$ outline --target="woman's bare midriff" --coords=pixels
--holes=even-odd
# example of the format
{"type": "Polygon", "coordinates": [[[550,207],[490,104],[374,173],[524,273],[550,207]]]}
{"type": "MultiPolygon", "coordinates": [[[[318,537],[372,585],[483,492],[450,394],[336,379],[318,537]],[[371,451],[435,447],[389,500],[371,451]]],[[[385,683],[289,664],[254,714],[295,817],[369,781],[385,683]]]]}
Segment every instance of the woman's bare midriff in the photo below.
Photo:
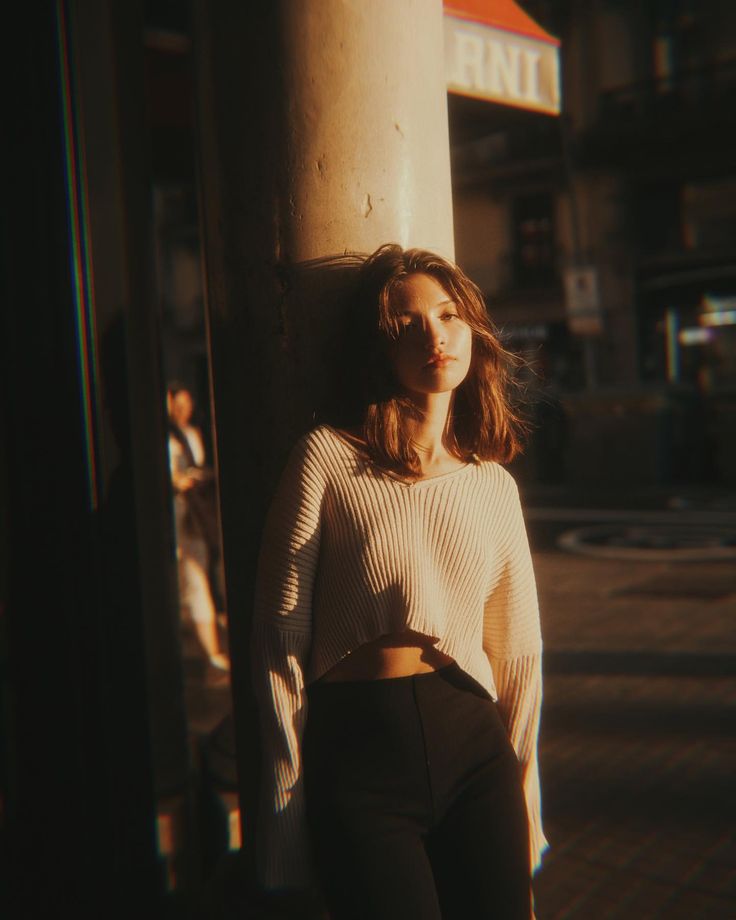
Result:
{"type": "Polygon", "coordinates": [[[453,663],[453,659],[436,648],[431,639],[419,633],[409,631],[385,635],[374,641],[364,644],[343,659],[322,677],[319,682],[336,682],[358,680],[376,680],[410,676],[434,671],[453,663]]]}

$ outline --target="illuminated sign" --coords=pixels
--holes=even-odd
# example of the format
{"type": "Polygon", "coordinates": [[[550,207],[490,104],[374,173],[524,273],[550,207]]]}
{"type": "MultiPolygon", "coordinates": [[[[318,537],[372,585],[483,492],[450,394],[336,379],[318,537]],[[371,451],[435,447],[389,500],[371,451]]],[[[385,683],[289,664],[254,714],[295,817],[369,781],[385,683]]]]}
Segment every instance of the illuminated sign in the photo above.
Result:
{"type": "Polygon", "coordinates": [[[712,327],[719,326],[732,325],[736,324],[736,310],[721,310],[699,315],[699,321],[702,326],[707,326],[712,327]]]}
{"type": "Polygon", "coordinates": [[[702,298],[701,307],[705,312],[699,316],[699,322],[701,326],[713,327],[736,324],[736,297],[730,296],[720,296],[706,293],[702,298]]]}
{"type": "Polygon", "coordinates": [[[678,341],[680,345],[687,346],[701,345],[708,344],[713,338],[712,330],[698,327],[687,327],[679,330],[678,337],[678,341]]]}
{"type": "Polygon", "coordinates": [[[482,2],[467,0],[447,1],[444,6],[445,57],[447,91],[556,115],[560,110],[558,40],[544,31],[514,3],[509,0],[482,2]]]}

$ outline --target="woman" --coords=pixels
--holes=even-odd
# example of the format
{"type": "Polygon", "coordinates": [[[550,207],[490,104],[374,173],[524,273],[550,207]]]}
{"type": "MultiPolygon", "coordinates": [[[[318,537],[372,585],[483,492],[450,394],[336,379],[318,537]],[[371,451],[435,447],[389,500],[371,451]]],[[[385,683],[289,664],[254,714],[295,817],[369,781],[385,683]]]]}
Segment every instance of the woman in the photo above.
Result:
{"type": "Polygon", "coordinates": [[[258,861],[260,879],[267,889],[304,888],[317,879],[332,919],[530,918],[530,876],[547,844],[542,833],[536,752],[541,696],[541,643],[534,577],[515,483],[500,465],[518,452],[520,424],[509,403],[509,357],[495,337],[478,288],[455,266],[431,253],[386,245],[371,256],[361,268],[353,331],[365,354],[362,419],[353,430],[322,425],[304,437],[292,453],[269,516],[260,559],[253,646],[264,755],[258,861]]]}
{"type": "Polygon", "coordinates": [[[180,607],[185,617],[192,622],[200,645],[210,665],[217,672],[229,672],[229,657],[220,650],[216,613],[209,573],[213,568],[213,557],[219,555],[217,524],[212,493],[213,484],[211,471],[205,469],[205,449],[200,430],[191,424],[195,406],[190,391],[181,384],[171,383],[167,392],[167,406],[169,417],[169,458],[171,479],[174,496],[174,510],[180,607]]]}

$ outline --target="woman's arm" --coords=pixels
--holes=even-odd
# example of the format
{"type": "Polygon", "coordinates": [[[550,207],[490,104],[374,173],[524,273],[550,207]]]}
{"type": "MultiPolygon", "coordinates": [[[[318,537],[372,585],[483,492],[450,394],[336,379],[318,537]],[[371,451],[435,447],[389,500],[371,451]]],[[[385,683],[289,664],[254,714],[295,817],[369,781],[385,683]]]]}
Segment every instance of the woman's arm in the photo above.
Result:
{"type": "Polygon", "coordinates": [[[306,719],[306,699],[304,673],[312,636],[312,593],[319,552],[322,501],[326,482],[306,437],[299,442],[290,457],[267,518],[259,561],[252,642],[254,684],[259,710],[263,759],[257,847],[257,865],[260,882],[268,889],[304,888],[311,883],[311,871],[304,810],[304,796],[300,746],[306,719]]]}
{"type": "Polygon", "coordinates": [[[511,659],[490,658],[498,695],[498,708],[521,766],[523,787],[529,822],[530,863],[533,872],[540,867],[543,853],[549,847],[542,828],[541,801],[537,748],[542,697],[541,654],[522,656],[511,659]]]}
{"type": "Polygon", "coordinates": [[[509,475],[503,496],[494,512],[498,517],[500,531],[501,575],[485,604],[484,619],[484,649],[489,658],[498,696],[498,706],[520,763],[529,820],[531,865],[533,870],[539,867],[542,855],[548,846],[542,828],[537,749],[542,699],[541,634],[536,586],[528,542],[516,485],[509,475]]]}

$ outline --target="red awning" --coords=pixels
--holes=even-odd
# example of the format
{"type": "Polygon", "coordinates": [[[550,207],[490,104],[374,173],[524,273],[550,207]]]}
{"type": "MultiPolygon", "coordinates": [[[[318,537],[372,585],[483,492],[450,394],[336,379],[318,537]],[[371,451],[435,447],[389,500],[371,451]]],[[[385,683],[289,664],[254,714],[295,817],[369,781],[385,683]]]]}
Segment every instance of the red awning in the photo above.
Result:
{"type": "Polygon", "coordinates": [[[519,107],[555,114],[560,112],[558,40],[541,27],[513,0],[444,0],[446,70],[448,91],[519,107]]]}
{"type": "Polygon", "coordinates": [[[504,31],[539,40],[559,47],[560,41],[542,28],[513,0],[444,0],[444,14],[461,19],[477,22],[504,31]]]}

